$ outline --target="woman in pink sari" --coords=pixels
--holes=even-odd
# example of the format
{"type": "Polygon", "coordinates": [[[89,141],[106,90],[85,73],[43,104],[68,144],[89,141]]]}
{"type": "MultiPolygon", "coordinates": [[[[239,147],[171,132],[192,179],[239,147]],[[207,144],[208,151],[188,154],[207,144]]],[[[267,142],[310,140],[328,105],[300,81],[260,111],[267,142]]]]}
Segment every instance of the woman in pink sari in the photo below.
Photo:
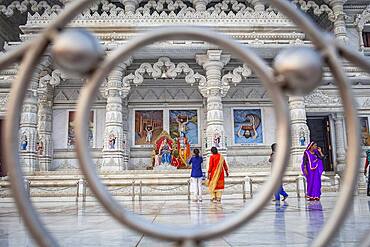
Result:
{"type": "Polygon", "coordinates": [[[324,156],[322,152],[320,147],[317,146],[317,143],[311,142],[307,147],[304,153],[303,157],[303,161],[301,167],[303,175],[306,177],[307,185],[307,191],[306,195],[309,201],[320,200],[321,192],[321,176],[323,172],[324,167],[323,166],[323,160],[324,156]]]}

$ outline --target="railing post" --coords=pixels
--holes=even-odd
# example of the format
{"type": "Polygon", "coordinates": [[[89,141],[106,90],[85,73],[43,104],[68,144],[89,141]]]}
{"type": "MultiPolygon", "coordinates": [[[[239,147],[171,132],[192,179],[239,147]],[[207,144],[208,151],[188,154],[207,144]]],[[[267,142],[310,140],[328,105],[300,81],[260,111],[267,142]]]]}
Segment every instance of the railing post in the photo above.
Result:
{"type": "Polygon", "coordinates": [[[341,179],[339,174],[336,174],[334,178],[334,183],[336,187],[336,191],[340,191],[341,186],[341,182],[340,178],[341,179]]]}
{"type": "Polygon", "coordinates": [[[245,181],[242,181],[242,192],[243,200],[246,200],[246,192],[245,185],[245,181]]]}
{"type": "Polygon", "coordinates": [[[191,198],[190,197],[190,193],[191,195],[190,190],[190,178],[187,182],[188,192],[188,196],[187,194],[188,198],[188,200],[189,202],[191,198]]]}
{"type": "Polygon", "coordinates": [[[296,188],[297,198],[298,198],[302,197],[300,195],[300,191],[299,186],[300,176],[298,176],[295,181],[296,181],[296,188]]]}
{"type": "Polygon", "coordinates": [[[302,189],[300,188],[303,188],[303,191],[306,198],[306,178],[304,176],[300,175],[296,178],[296,183],[297,197],[299,198],[301,197],[300,192],[302,189]],[[302,181],[302,185],[301,183],[300,181],[302,181]]]}
{"type": "Polygon", "coordinates": [[[80,181],[79,179],[76,183],[76,197],[75,201],[78,202],[79,200],[79,196],[80,192],[79,194],[80,185],[80,181]]]}
{"type": "Polygon", "coordinates": [[[244,183],[248,183],[249,185],[249,190],[250,198],[253,198],[253,188],[252,179],[248,176],[247,175],[244,179],[244,183]]]}
{"type": "Polygon", "coordinates": [[[83,187],[82,191],[83,195],[83,202],[86,202],[87,186],[87,184],[85,180],[83,179],[82,178],[82,183],[83,187]]]}
{"type": "Polygon", "coordinates": [[[31,182],[27,179],[25,177],[24,182],[24,184],[26,192],[27,192],[27,195],[30,199],[31,195],[30,188],[31,182]]]}
{"type": "Polygon", "coordinates": [[[139,188],[139,201],[142,201],[142,181],[140,181],[139,188]]]}
{"type": "Polygon", "coordinates": [[[76,202],[78,202],[81,194],[83,197],[83,201],[86,201],[84,200],[85,196],[85,190],[86,190],[84,181],[81,177],[77,182],[76,200],[76,202]]]}
{"type": "Polygon", "coordinates": [[[136,200],[135,199],[135,181],[132,181],[132,201],[136,200]]]}
{"type": "Polygon", "coordinates": [[[249,189],[251,198],[253,198],[253,182],[251,177],[249,180],[249,189]]]}

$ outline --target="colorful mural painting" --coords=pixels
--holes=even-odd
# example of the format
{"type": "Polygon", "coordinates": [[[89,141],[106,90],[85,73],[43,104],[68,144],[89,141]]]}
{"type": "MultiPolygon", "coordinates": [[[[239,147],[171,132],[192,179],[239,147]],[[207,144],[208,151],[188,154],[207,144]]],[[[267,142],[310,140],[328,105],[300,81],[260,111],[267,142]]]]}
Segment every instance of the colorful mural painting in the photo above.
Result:
{"type": "Polygon", "coordinates": [[[154,144],[154,139],[155,141],[163,130],[163,110],[136,110],[135,113],[135,145],[149,145],[154,144]]]}
{"type": "Polygon", "coordinates": [[[233,109],[234,132],[234,144],[263,144],[263,137],[262,118],[260,109],[233,109]]]}
{"type": "MultiPolygon", "coordinates": [[[[67,147],[70,148],[74,148],[75,146],[75,139],[76,141],[75,132],[75,124],[76,112],[74,111],[69,111],[68,114],[68,128],[67,147]]],[[[91,111],[89,117],[89,128],[88,139],[90,147],[93,147],[94,139],[94,111],[91,111]]]]}
{"type": "Polygon", "coordinates": [[[198,125],[198,117],[197,110],[169,110],[169,119],[170,135],[173,139],[177,139],[181,137],[186,137],[190,144],[191,145],[195,145],[199,144],[199,140],[198,125]]]}

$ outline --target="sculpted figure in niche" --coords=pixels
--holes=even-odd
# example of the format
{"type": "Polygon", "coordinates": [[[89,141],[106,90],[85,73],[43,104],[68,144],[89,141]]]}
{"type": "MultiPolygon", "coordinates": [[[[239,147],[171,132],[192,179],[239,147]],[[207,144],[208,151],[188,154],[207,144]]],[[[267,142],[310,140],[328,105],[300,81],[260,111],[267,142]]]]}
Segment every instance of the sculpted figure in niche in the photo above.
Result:
{"type": "Polygon", "coordinates": [[[27,150],[28,143],[27,136],[24,134],[23,133],[21,140],[21,150],[27,150]]]}
{"type": "Polygon", "coordinates": [[[301,129],[300,132],[299,143],[300,141],[300,146],[305,146],[305,140],[306,142],[305,138],[305,134],[303,129],[301,129]]]}
{"type": "Polygon", "coordinates": [[[42,141],[38,141],[40,142],[37,142],[36,149],[38,155],[43,155],[44,149],[44,145],[42,141]]]}
{"type": "Polygon", "coordinates": [[[219,132],[215,132],[217,133],[214,133],[213,140],[213,146],[219,148],[220,146],[221,136],[219,132]]]}
{"type": "Polygon", "coordinates": [[[108,144],[108,148],[111,149],[115,149],[116,141],[117,137],[112,133],[109,135],[108,144]]]}

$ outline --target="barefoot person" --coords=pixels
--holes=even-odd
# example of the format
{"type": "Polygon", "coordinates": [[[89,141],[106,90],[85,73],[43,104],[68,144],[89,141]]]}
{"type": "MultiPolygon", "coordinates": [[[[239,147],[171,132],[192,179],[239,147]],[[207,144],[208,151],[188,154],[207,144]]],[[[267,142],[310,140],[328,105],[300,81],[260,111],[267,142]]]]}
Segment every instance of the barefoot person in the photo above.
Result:
{"type": "Polygon", "coordinates": [[[303,161],[301,166],[303,175],[306,177],[307,185],[307,198],[311,201],[316,200],[320,200],[321,192],[321,176],[323,172],[323,161],[324,156],[322,152],[320,147],[317,146],[317,143],[311,142],[307,147],[304,153],[303,157],[303,161]]]}
{"type": "Polygon", "coordinates": [[[224,173],[226,173],[226,176],[229,176],[229,171],[228,167],[224,158],[220,153],[219,155],[217,148],[212,146],[211,151],[212,155],[210,156],[208,172],[209,183],[208,186],[211,197],[211,201],[214,202],[220,202],[221,200],[222,192],[224,188],[224,173]]]}
{"type": "MultiPolygon", "coordinates": [[[[278,190],[276,191],[274,195],[274,200],[272,201],[280,201],[280,195],[284,196],[283,197],[282,201],[285,201],[288,196],[288,195],[285,191],[283,187],[282,182],[279,186],[278,190]]],[[[274,142],[271,146],[271,151],[272,151],[270,155],[269,162],[271,162],[272,163],[275,157],[276,148],[277,144],[275,143],[274,142]]]]}

